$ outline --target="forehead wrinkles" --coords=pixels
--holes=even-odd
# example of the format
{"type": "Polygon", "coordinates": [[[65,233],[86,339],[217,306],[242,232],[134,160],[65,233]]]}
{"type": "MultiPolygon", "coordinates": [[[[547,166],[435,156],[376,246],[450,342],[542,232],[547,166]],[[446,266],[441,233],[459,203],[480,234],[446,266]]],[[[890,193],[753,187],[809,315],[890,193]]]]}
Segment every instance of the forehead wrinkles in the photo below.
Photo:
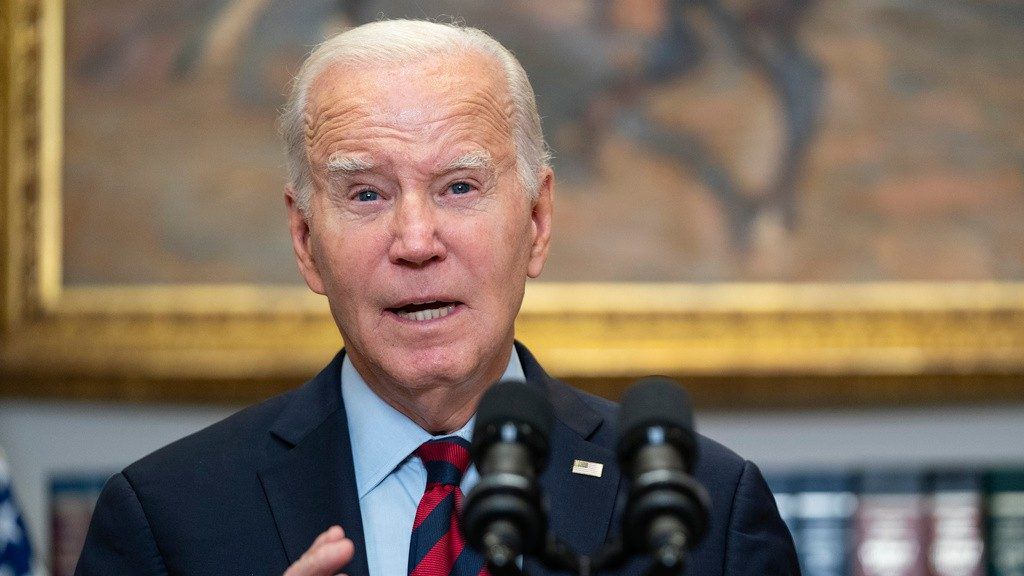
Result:
{"type": "Polygon", "coordinates": [[[428,66],[412,75],[408,82],[394,82],[403,76],[393,70],[382,75],[354,73],[350,81],[341,81],[336,70],[326,72],[314,82],[305,114],[305,134],[308,154],[318,156],[331,153],[336,146],[352,140],[361,141],[377,138],[409,139],[416,136],[433,140],[449,137],[480,139],[495,147],[512,146],[512,124],[513,104],[500,74],[489,61],[483,66],[469,66],[467,62],[443,62],[430,75],[428,66]],[[346,87],[348,95],[339,95],[336,90],[339,85],[346,87]],[[381,86],[399,86],[395,88],[381,88],[381,86]]]}
{"type": "MultiPolygon", "coordinates": [[[[318,102],[317,108],[311,111],[307,109],[305,116],[305,134],[307,153],[320,148],[324,141],[333,139],[340,140],[344,135],[363,115],[359,114],[360,106],[353,102],[336,110],[334,108],[335,102],[318,102]]],[[[309,105],[314,104],[311,100],[309,105]]]]}
{"type": "Polygon", "coordinates": [[[461,102],[450,111],[442,111],[441,115],[432,122],[439,123],[450,121],[456,125],[467,124],[478,130],[485,127],[494,135],[506,141],[511,142],[512,133],[511,124],[512,104],[506,97],[507,102],[502,102],[489,91],[478,91],[461,102]]]}

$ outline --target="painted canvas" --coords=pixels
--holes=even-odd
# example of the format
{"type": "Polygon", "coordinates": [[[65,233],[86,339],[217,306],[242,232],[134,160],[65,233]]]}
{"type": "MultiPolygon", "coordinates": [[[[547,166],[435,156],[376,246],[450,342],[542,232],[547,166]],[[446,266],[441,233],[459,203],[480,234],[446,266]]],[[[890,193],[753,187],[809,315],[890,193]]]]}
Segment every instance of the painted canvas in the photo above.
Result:
{"type": "Polygon", "coordinates": [[[286,231],[283,197],[284,162],[274,123],[294,72],[311,46],[346,26],[387,16],[455,20],[483,28],[510,47],[522,61],[535,87],[557,174],[555,237],[545,281],[804,282],[1024,280],[1024,7],[1016,0],[888,0],[824,2],[813,0],[517,0],[498,3],[464,0],[181,0],[68,0],[66,9],[65,214],[64,274],[67,285],[237,282],[299,284],[286,231]]]}

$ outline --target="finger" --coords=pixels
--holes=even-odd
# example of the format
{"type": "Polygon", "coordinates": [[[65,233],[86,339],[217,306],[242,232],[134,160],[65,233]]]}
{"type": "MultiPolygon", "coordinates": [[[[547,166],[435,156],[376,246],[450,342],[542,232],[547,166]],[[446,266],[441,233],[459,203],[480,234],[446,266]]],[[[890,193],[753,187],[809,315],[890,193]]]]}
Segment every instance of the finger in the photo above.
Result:
{"type": "MultiPolygon", "coordinates": [[[[334,525],[323,532],[316,538],[308,550],[289,569],[285,576],[319,575],[325,569],[320,566],[334,564],[334,557],[339,553],[343,553],[344,546],[340,550],[329,550],[321,553],[322,548],[332,543],[337,544],[344,541],[344,531],[340,526],[334,525]]],[[[346,562],[349,560],[336,560],[346,562]]],[[[333,575],[333,571],[327,573],[333,575]]]]}
{"type": "Polygon", "coordinates": [[[285,572],[283,576],[331,576],[350,562],[354,554],[354,544],[346,538],[336,541],[328,541],[311,548],[285,572]]]}
{"type": "Polygon", "coordinates": [[[323,532],[316,538],[310,547],[310,550],[327,541],[334,541],[339,540],[344,537],[344,531],[340,526],[334,525],[323,532]]]}
{"type": "Polygon", "coordinates": [[[315,559],[320,549],[331,542],[338,542],[344,538],[344,533],[340,526],[335,525],[329,528],[316,537],[313,543],[296,563],[290,568],[304,574],[310,569],[311,563],[311,559],[315,559]]]}

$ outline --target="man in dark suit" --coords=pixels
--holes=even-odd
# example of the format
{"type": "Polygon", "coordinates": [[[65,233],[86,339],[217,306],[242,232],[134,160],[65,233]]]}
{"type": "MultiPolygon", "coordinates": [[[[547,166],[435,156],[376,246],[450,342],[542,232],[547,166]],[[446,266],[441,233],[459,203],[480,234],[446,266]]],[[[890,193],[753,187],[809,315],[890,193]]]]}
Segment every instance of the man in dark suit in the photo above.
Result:
{"type": "MultiPolygon", "coordinates": [[[[518,62],[494,40],[476,30],[423,22],[389,21],[360,26],[329,40],[314,51],[298,74],[282,121],[289,152],[290,181],[286,191],[291,236],[300,271],[312,291],[325,295],[347,346],[320,374],[301,388],[258,405],[142,459],[111,479],[99,500],[77,571],[82,576],[104,574],[262,574],[309,575],[478,574],[482,560],[463,544],[450,511],[479,477],[463,458],[478,400],[491,383],[503,378],[524,379],[544,392],[555,409],[550,462],[540,481],[551,504],[550,531],[581,553],[593,554],[618,528],[616,505],[624,491],[613,453],[615,405],[550,379],[526,348],[514,342],[513,323],[521,305],[526,279],[541,274],[550,240],[553,178],[531,88],[518,62]],[[602,464],[599,472],[580,474],[575,461],[602,464]]],[[[690,574],[726,575],[798,574],[791,540],[757,467],[703,437],[696,476],[712,494],[709,533],[690,558],[690,574]]],[[[632,563],[624,573],[640,574],[643,560],[632,563]]],[[[527,558],[529,573],[548,573],[527,558]]]]}

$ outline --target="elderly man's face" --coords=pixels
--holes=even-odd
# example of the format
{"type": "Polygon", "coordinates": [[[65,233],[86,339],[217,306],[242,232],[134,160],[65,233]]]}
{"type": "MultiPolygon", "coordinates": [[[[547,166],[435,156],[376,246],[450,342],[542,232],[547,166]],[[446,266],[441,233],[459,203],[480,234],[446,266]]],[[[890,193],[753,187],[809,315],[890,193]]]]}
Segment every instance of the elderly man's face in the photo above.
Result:
{"type": "Polygon", "coordinates": [[[520,307],[526,278],[538,276],[547,256],[551,214],[550,171],[543,173],[540,199],[533,203],[516,176],[516,160],[511,135],[511,103],[496,64],[476,54],[447,60],[432,58],[409,66],[355,70],[340,66],[327,70],[313,84],[307,109],[307,143],[314,183],[309,219],[305,222],[290,200],[292,239],[302,272],[311,290],[326,295],[353,362],[372,385],[399,386],[408,389],[454,386],[498,378],[504,369],[513,339],[513,323],[520,307]]]}

